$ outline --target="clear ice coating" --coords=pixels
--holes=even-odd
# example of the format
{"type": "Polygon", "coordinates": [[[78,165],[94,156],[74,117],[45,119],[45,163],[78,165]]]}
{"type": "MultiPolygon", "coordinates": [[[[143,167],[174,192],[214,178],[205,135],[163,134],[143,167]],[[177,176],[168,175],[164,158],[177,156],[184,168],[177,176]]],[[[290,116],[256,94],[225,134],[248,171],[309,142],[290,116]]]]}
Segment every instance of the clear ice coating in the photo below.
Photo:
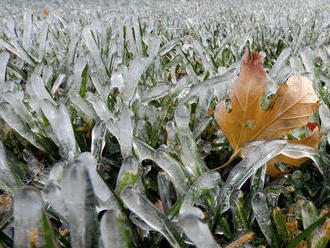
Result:
{"type": "Polygon", "coordinates": [[[196,208],[191,208],[180,215],[180,219],[179,223],[181,227],[184,231],[188,238],[195,244],[197,248],[218,248],[220,247],[215,241],[212,236],[212,234],[207,224],[203,222],[203,213],[200,209],[196,208]]]}
{"type": "Polygon", "coordinates": [[[192,177],[193,176],[196,177],[206,171],[206,167],[197,150],[197,146],[194,138],[193,137],[191,132],[186,133],[186,132],[182,133],[179,129],[178,134],[180,140],[181,148],[181,160],[185,167],[186,171],[190,173],[192,177]]]}
{"type": "Polygon", "coordinates": [[[101,235],[104,247],[105,248],[125,248],[130,246],[132,241],[130,239],[130,232],[125,225],[125,220],[124,216],[119,210],[115,209],[110,209],[105,212],[101,220],[100,227],[101,235]]]}
{"type": "Polygon", "coordinates": [[[169,85],[168,85],[164,83],[158,83],[157,85],[144,92],[142,98],[142,102],[144,102],[160,98],[168,94],[169,90],[169,85]]]}
{"type": "Polygon", "coordinates": [[[41,77],[39,76],[35,73],[33,73],[30,80],[32,88],[33,91],[38,100],[38,101],[45,100],[43,99],[47,100],[53,104],[55,104],[55,102],[52,98],[47,90],[46,91],[45,85],[41,77]]]}
{"type": "Polygon", "coordinates": [[[133,99],[139,80],[141,76],[150,64],[152,60],[150,59],[152,58],[147,58],[137,57],[132,61],[127,71],[123,76],[124,80],[124,87],[122,91],[122,96],[126,105],[128,106],[131,104],[131,100],[133,99]]]}
{"type": "Polygon", "coordinates": [[[82,80],[82,76],[83,72],[87,65],[87,63],[86,59],[82,56],[78,58],[75,63],[73,75],[74,86],[72,88],[73,91],[79,92],[79,91],[81,87],[82,80]]]}
{"type": "Polygon", "coordinates": [[[76,143],[70,118],[68,112],[67,108],[61,104],[57,105],[53,105],[49,100],[43,100],[40,104],[41,109],[48,120],[51,126],[56,138],[54,142],[58,144],[60,149],[62,153],[65,158],[72,159],[75,155],[77,151],[76,143]]]}
{"type": "Polygon", "coordinates": [[[69,96],[70,100],[75,108],[82,113],[82,115],[89,119],[91,121],[97,119],[97,115],[91,103],[86,100],[80,96],[78,92],[72,92],[69,96]]]}
{"type": "Polygon", "coordinates": [[[164,212],[166,214],[171,207],[172,205],[173,196],[171,190],[171,182],[168,175],[164,172],[163,173],[162,171],[157,174],[157,181],[160,198],[164,212]]]}
{"type": "Polygon", "coordinates": [[[169,52],[179,44],[180,40],[179,39],[176,39],[172,40],[167,43],[161,48],[159,52],[160,56],[164,56],[165,54],[169,52]]]}
{"type": "Polygon", "coordinates": [[[6,154],[3,145],[3,144],[0,140],[0,186],[1,190],[11,193],[16,192],[14,191],[18,188],[18,184],[16,180],[13,175],[7,160],[6,154]]]}
{"type": "Polygon", "coordinates": [[[101,159],[103,150],[105,145],[105,138],[107,130],[104,121],[100,120],[95,125],[92,130],[92,137],[91,152],[98,162],[101,159]]]}
{"type": "Polygon", "coordinates": [[[190,190],[186,194],[179,212],[179,224],[189,239],[198,247],[220,247],[215,241],[212,236],[212,234],[207,224],[208,223],[204,223],[204,213],[198,208],[193,206],[201,203],[200,197],[203,191],[214,189],[223,183],[219,173],[210,171],[203,174],[196,180],[195,184],[191,186],[190,190]],[[198,233],[198,235],[195,234],[198,233]]]}
{"type": "Polygon", "coordinates": [[[92,238],[95,232],[95,220],[96,216],[93,187],[89,175],[88,171],[85,166],[83,166],[74,163],[64,171],[64,175],[61,184],[62,194],[67,212],[67,219],[69,226],[71,246],[74,248],[86,247],[90,247],[95,240],[92,238]]]}
{"type": "Polygon", "coordinates": [[[91,182],[96,199],[98,203],[97,204],[97,211],[101,211],[105,209],[109,209],[114,207],[118,207],[117,201],[115,197],[106,184],[103,179],[99,174],[97,170],[97,162],[95,158],[91,153],[87,152],[80,154],[78,158],[76,159],[74,163],[75,165],[83,167],[87,169],[90,182],[91,182]]]}
{"type": "Polygon", "coordinates": [[[25,123],[23,121],[15,112],[13,108],[9,104],[5,102],[1,102],[0,105],[0,114],[3,120],[5,120],[8,125],[12,127],[15,131],[27,140],[36,147],[42,150],[44,150],[45,149],[41,146],[32,132],[30,127],[25,123]]]}
{"type": "Polygon", "coordinates": [[[291,143],[288,143],[287,147],[286,148],[282,153],[284,155],[291,158],[297,159],[301,158],[306,157],[310,158],[315,164],[318,169],[323,176],[324,174],[324,170],[320,161],[320,154],[318,150],[316,148],[309,146],[291,143]]]}
{"type": "Polygon", "coordinates": [[[260,228],[264,235],[267,241],[271,246],[275,245],[274,232],[271,223],[272,223],[270,213],[270,209],[268,208],[267,199],[264,193],[260,192],[258,192],[253,195],[252,200],[252,209],[260,228]]]}
{"type": "Polygon", "coordinates": [[[95,39],[97,35],[97,31],[93,29],[93,25],[89,25],[91,26],[86,26],[83,30],[83,36],[85,44],[90,52],[94,60],[94,62],[98,70],[99,71],[105,75],[105,76],[108,75],[108,71],[104,63],[104,61],[100,53],[100,51],[97,44],[95,39]]]}
{"type": "Polygon", "coordinates": [[[121,192],[122,188],[129,184],[134,184],[138,175],[139,166],[137,161],[136,160],[133,156],[131,156],[123,159],[117,178],[116,190],[119,194],[121,192]]]}
{"type": "Polygon", "coordinates": [[[190,115],[190,111],[188,107],[184,104],[179,104],[181,105],[178,105],[175,111],[175,122],[178,129],[185,130],[189,129],[190,115]]]}
{"type": "Polygon", "coordinates": [[[121,197],[126,206],[133,212],[142,219],[149,225],[154,229],[161,233],[168,241],[173,247],[179,247],[183,246],[183,242],[179,234],[178,227],[173,223],[158,209],[144,196],[136,189],[132,186],[128,186],[123,188],[121,193],[121,197]]]}
{"type": "Polygon", "coordinates": [[[187,190],[188,184],[188,180],[182,164],[170,156],[167,151],[165,146],[162,146],[156,150],[155,150],[143,142],[137,139],[134,139],[133,147],[138,157],[140,162],[146,159],[152,160],[162,169],[169,175],[171,181],[176,189],[177,193],[182,194],[187,190]]]}
{"type": "Polygon", "coordinates": [[[243,192],[240,190],[236,190],[238,191],[234,191],[230,198],[230,207],[233,218],[233,222],[234,230],[236,233],[239,233],[247,227],[247,223],[245,222],[248,220],[243,218],[247,216],[242,216],[244,209],[242,199],[243,201],[243,192]]]}
{"type": "Polygon", "coordinates": [[[53,96],[54,96],[54,95],[61,85],[64,83],[66,76],[65,74],[60,74],[57,78],[52,87],[51,90],[50,94],[53,96]]]}
{"type": "Polygon", "coordinates": [[[326,133],[327,131],[327,138],[329,146],[330,144],[330,111],[327,105],[323,103],[324,104],[321,104],[319,109],[319,113],[321,120],[321,127],[326,133]]]}
{"type": "Polygon", "coordinates": [[[134,114],[130,109],[126,109],[119,113],[118,119],[110,119],[106,122],[106,126],[110,132],[111,133],[116,137],[119,142],[121,148],[121,152],[124,158],[125,157],[130,156],[132,153],[133,132],[134,126],[134,114]]]}
{"type": "Polygon", "coordinates": [[[2,90],[4,82],[5,84],[6,75],[7,65],[9,60],[9,56],[10,57],[8,52],[1,52],[0,55],[0,89],[2,90]]]}
{"type": "MultiPolygon", "coordinates": [[[[14,194],[14,205],[13,209],[14,215],[15,237],[14,246],[18,248],[19,247],[31,247],[31,237],[32,233],[36,233],[40,240],[41,222],[41,216],[43,209],[43,204],[41,196],[39,190],[33,187],[26,186],[14,194]],[[28,206],[28,211],[26,210],[28,206]]],[[[36,247],[42,247],[42,244],[37,244],[36,247]]]]}
{"type": "Polygon", "coordinates": [[[269,160],[274,157],[278,155],[285,150],[288,144],[287,140],[273,140],[269,141],[254,141],[247,143],[242,147],[243,151],[246,149],[250,151],[246,154],[246,158],[244,159],[237,165],[232,169],[225,183],[221,189],[219,195],[218,204],[219,202],[220,212],[222,213],[228,210],[230,206],[229,201],[231,195],[234,191],[238,189],[252,176],[254,172],[265,164],[269,160]]]}
{"type": "MultiPolygon", "coordinates": [[[[193,209],[195,204],[197,203],[201,204],[202,203],[200,199],[200,197],[203,191],[215,189],[219,186],[223,185],[223,181],[221,178],[219,173],[211,171],[208,171],[201,175],[190,188],[188,192],[185,194],[182,205],[180,209],[180,214],[184,215],[192,209],[193,209]]],[[[216,198],[216,195],[214,195],[214,198],[216,198]]],[[[210,195],[212,195],[211,192],[210,195]]]]}

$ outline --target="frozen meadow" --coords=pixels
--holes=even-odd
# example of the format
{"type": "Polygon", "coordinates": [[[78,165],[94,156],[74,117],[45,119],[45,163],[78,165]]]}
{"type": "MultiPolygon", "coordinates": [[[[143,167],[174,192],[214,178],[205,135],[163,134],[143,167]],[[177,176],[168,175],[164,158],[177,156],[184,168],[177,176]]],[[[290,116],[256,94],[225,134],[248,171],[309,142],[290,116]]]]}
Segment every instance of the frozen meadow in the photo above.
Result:
{"type": "MultiPolygon", "coordinates": [[[[195,247],[199,248],[234,247],[326,247],[330,234],[330,148],[330,0],[231,1],[211,0],[128,1],[2,0],[0,4],[0,247],[116,247],[195,247]],[[222,100],[229,97],[228,88],[239,73],[241,59],[246,49],[256,50],[265,56],[264,66],[268,82],[264,100],[269,102],[280,84],[285,82],[291,75],[300,74],[310,79],[320,100],[320,108],[310,119],[320,125],[323,136],[317,149],[304,146],[295,146],[282,139],[250,142],[244,159],[236,159],[227,167],[219,171],[212,170],[229,160],[233,150],[213,117],[214,107],[222,100]],[[266,162],[280,154],[296,157],[308,157],[312,159],[294,171],[287,164],[279,164],[278,168],[289,173],[275,179],[266,174],[266,162]]],[[[290,133],[290,139],[299,139],[309,134],[307,127],[290,133]]]]}

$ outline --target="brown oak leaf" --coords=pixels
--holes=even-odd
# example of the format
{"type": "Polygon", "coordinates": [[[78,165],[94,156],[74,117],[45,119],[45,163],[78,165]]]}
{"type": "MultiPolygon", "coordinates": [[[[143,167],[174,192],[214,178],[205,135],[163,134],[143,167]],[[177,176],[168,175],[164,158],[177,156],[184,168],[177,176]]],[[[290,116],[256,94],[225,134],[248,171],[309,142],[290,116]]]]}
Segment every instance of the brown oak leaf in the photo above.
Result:
{"type": "MultiPolygon", "coordinates": [[[[270,105],[264,111],[261,107],[261,101],[267,84],[265,72],[263,68],[263,56],[254,50],[251,60],[247,50],[241,62],[240,73],[236,81],[232,83],[230,87],[231,101],[231,109],[227,110],[225,101],[220,102],[215,110],[214,115],[222,130],[227,137],[234,150],[238,151],[241,146],[248,141],[259,140],[268,140],[276,138],[285,138],[288,133],[297,128],[307,125],[311,114],[319,109],[319,100],[313,89],[313,83],[308,79],[299,75],[291,76],[286,83],[280,85],[276,94],[270,105]]],[[[273,175],[279,172],[274,165],[275,162],[285,162],[291,165],[298,166],[307,159],[294,160],[282,155],[273,159],[268,165],[268,172],[273,175]]],[[[319,128],[315,128],[311,136],[299,141],[289,141],[316,147],[320,139],[320,133],[319,128]]]]}

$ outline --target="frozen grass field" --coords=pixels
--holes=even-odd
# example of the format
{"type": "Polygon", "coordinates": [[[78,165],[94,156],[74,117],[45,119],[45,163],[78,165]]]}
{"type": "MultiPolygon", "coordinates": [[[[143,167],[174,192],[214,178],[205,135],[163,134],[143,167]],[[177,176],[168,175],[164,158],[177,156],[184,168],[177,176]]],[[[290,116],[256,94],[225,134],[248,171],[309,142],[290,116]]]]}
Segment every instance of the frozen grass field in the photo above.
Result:
{"type": "MultiPolygon", "coordinates": [[[[199,248],[236,247],[304,247],[326,248],[330,235],[330,0],[231,1],[211,0],[127,1],[2,0],[0,4],[0,247],[63,247],[67,248],[110,247],[195,247],[199,248]],[[227,162],[234,151],[227,138],[221,130],[213,114],[218,103],[230,97],[229,87],[239,75],[241,60],[246,50],[255,50],[264,56],[264,66],[268,83],[262,102],[270,102],[279,87],[292,75],[301,75],[311,80],[319,102],[319,109],[309,119],[320,127],[322,137],[317,148],[306,146],[292,146],[285,140],[252,141],[250,149],[245,158],[236,158],[223,169],[216,171],[212,170],[227,162]],[[280,153],[311,158],[297,169],[282,162],[275,165],[285,174],[273,178],[266,171],[266,162],[280,153]]],[[[304,139],[312,132],[305,126],[286,135],[288,140],[304,139]]]]}

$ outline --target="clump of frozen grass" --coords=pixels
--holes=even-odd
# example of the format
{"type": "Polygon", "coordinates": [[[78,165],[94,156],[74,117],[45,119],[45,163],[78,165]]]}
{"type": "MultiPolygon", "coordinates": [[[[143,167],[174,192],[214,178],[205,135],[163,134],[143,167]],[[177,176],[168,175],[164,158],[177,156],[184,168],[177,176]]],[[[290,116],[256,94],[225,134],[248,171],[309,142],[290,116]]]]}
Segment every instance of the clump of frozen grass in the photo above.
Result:
{"type": "MultiPolygon", "coordinates": [[[[151,1],[138,1],[132,6],[125,2],[85,1],[78,6],[74,1],[36,1],[31,5],[21,1],[4,1],[1,8],[0,39],[0,111],[1,121],[0,166],[1,208],[1,245],[5,247],[28,245],[35,247],[149,247],[168,245],[175,247],[219,247],[225,245],[235,246],[247,242],[252,246],[264,245],[293,247],[304,239],[318,247],[325,247],[328,240],[326,230],[322,225],[329,214],[322,215],[329,203],[329,159],[326,154],[328,138],[321,141],[319,150],[289,145],[286,141],[278,140],[247,144],[252,147],[246,158],[220,173],[209,171],[230,157],[231,149],[213,119],[212,112],[217,102],[226,96],[228,86],[238,74],[241,55],[245,49],[255,49],[266,54],[265,67],[270,84],[266,95],[270,95],[293,73],[302,74],[312,79],[322,102],[320,110],[321,129],[329,135],[329,76],[330,71],[329,8],[325,1],[283,1],[281,10],[271,1],[242,1],[238,4],[215,1],[151,1]],[[291,174],[278,179],[272,179],[265,175],[265,162],[280,153],[310,156],[314,161],[291,174]],[[3,199],[14,199],[14,212],[10,212],[11,202],[3,199]],[[28,212],[23,208],[33,203],[33,209],[28,212]],[[298,223],[296,229],[288,228],[291,222],[298,223]],[[294,207],[294,213],[287,211],[294,207]]],[[[320,121],[317,114],[313,121],[320,121]]]]}

